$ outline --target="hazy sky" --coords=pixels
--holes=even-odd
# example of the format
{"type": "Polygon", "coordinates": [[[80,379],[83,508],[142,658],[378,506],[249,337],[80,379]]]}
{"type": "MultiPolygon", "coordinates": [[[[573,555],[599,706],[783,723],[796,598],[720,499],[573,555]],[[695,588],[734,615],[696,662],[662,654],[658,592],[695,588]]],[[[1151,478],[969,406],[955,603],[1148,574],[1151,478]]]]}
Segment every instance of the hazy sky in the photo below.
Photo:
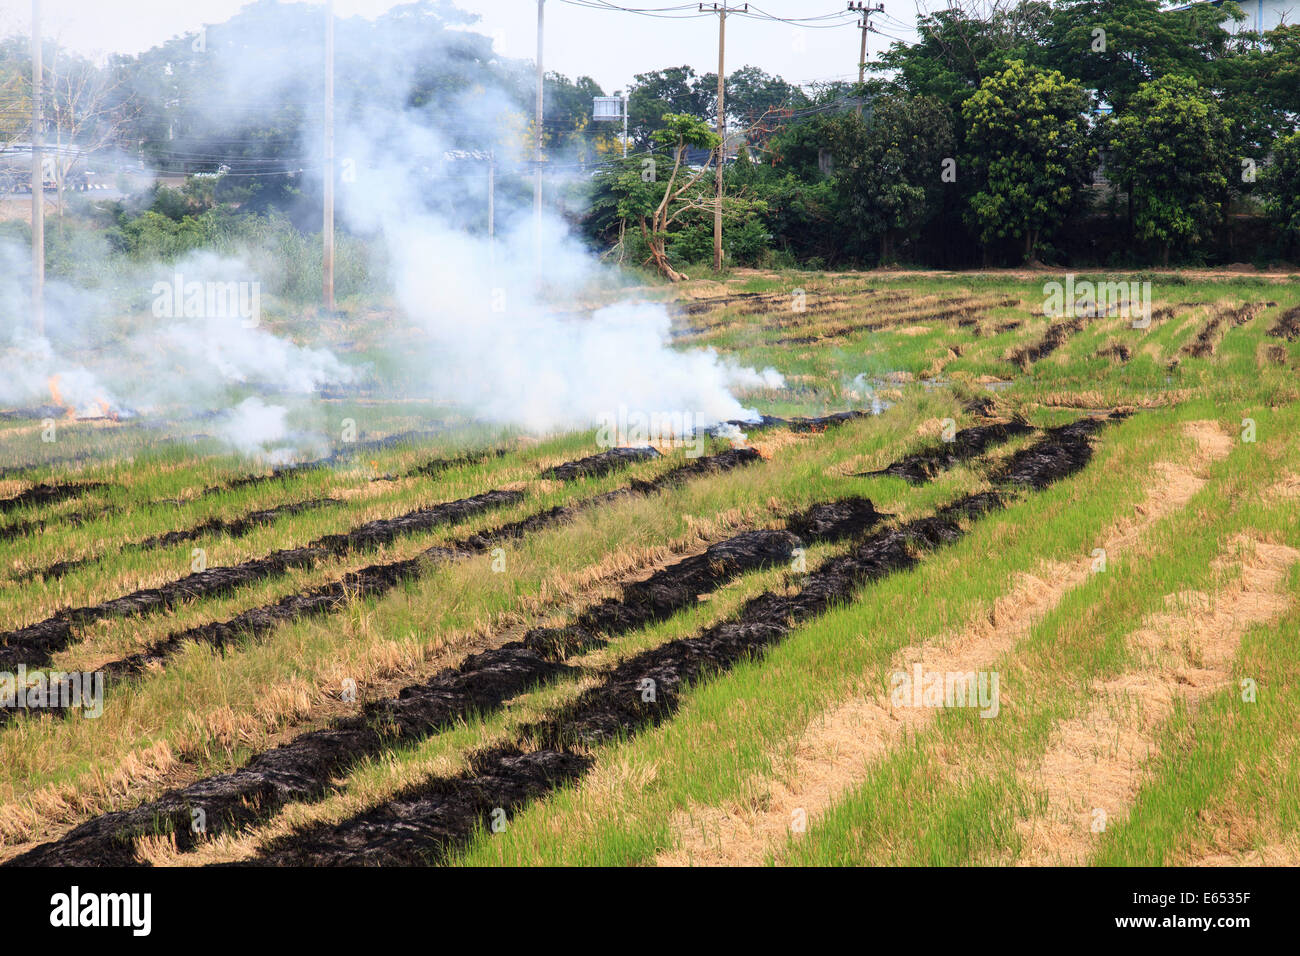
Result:
{"type": "MultiPolygon", "coordinates": [[[[608,92],[626,86],[635,73],[686,63],[702,73],[717,70],[718,25],[716,16],[670,19],[584,7],[560,0],[546,0],[546,68],[569,76],[592,75],[608,92]]],[[[229,19],[247,0],[42,0],[43,34],[83,54],[136,53],[176,35],[229,19]]],[[[727,71],[751,63],[796,83],[856,77],[860,33],[847,14],[812,28],[731,16],[727,25],[727,71]]],[[[492,36],[498,53],[531,60],[536,53],[536,0],[455,0],[457,7],[482,17],[474,30],[492,36]]],[[[803,18],[845,12],[847,0],[762,0],[753,6],[779,18],[803,18]]],[[[884,0],[885,14],[873,17],[873,27],[899,38],[911,38],[918,0],[884,0]]],[[[30,30],[31,0],[0,0],[0,35],[30,30]]],[[[373,17],[396,5],[396,0],[336,0],[337,15],[373,17]]],[[[612,0],[622,6],[646,8],[680,7],[677,13],[698,13],[697,5],[674,0],[612,0]]],[[[874,33],[868,38],[872,56],[891,41],[886,35],[874,33]]],[[[581,0],[589,5],[601,0],[581,0]]]]}

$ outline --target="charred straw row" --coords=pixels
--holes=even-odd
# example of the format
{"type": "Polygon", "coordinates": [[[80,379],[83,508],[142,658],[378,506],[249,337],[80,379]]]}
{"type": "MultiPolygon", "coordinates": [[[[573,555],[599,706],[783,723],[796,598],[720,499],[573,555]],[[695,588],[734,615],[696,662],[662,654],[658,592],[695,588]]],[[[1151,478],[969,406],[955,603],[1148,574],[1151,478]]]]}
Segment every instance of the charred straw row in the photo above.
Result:
{"type": "MultiPolygon", "coordinates": [[[[122,546],[147,550],[170,546],[210,535],[238,538],[284,517],[323,507],[339,505],[341,501],[330,496],[253,511],[232,519],[210,518],[190,528],[172,531],[150,537],[136,543],[127,543],[122,546]]],[[[410,470],[408,476],[433,476],[459,466],[484,463],[508,453],[505,448],[486,452],[474,453],[448,458],[435,458],[410,470]]],[[[56,580],[79,568],[92,564],[100,559],[98,554],[82,558],[61,561],[30,569],[14,576],[14,580],[24,582],[37,579],[56,580]]],[[[304,468],[313,469],[324,467],[323,460],[277,470],[267,475],[242,478],[220,488],[287,479],[293,471],[304,468]]],[[[45,526],[43,521],[14,526],[17,537],[45,526]]],[[[102,517],[115,509],[105,509],[90,517],[102,517]]],[[[163,502],[151,502],[147,504],[176,503],[174,498],[163,502]]],[[[201,498],[215,489],[210,488],[197,497],[201,498]]]]}
{"type": "Polygon", "coordinates": [[[1276,323],[1268,330],[1267,334],[1272,337],[1284,339],[1289,342],[1294,342],[1300,340],[1300,305],[1288,310],[1281,315],[1276,323]]]}
{"type": "MultiPolygon", "coordinates": [[[[103,815],[13,861],[17,865],[135,864],[134,841],[140,835],[172,831],[182,851],[195,845],[188,823],[195,808],[204,809],[210,834],[266,820],[287,802],[320,798],[351,767],[389,747],[418,740],[476,712],[481,713],[522,692],[571,671],[565,659],[604,644],[610,637],[667,617],[741,573],[786,562],[798,543],[859,539],[884,518],[867,499],[853,498],[814,506],[787,519],[787,531],[746,531],[624,588],[621,598],[590,606],[563,628],[533,628],[522,639],[475,656],[321,731],[311,732],[254,758],[236,772],[201,781],[129,811],[103,815]]],[[[351,836],[345,838],[342,858],[321,859],[320,840],[309,836],[311,862],[416,862],[430,846],[446,849],[463,840],[494,807],[515,807],[586,768],[589,758],[569,751],[559,737],[574,734],[592,740],[658,722],[675,708],[678,689],[715,664],[724,668],[847,596],[863,581],[915,563],[912,548],[931,546],[960,534],[959,519],[976,517],[1001,504],[996,493],[969,497],[925,519],[879,534],[811,574],[795,599],[768,594],[749,602],[736,620],[643,654],[609,674],[601,686],[530,731],[559,749],[533,756],[514,748],[475,754],[471,774],[449,781],[433,781],[420,788],[420,800],[436,799],[443,805],[432,813],[445,824],[448,809],[455,820],[431,833],[422,822],[410,846],[357,847],[351,836]],[[666,707],[647,716],[622,700],[630,682],[638,691],[647,672],[665,681],[666,707]],[[715,653],[694,658],[697,668],[682,667],[684,649],[708,645],[715,653]]],[[[1054,430],[1045,440],[1070,447],[1064,453],[1041,448],[1004,472],[1047,482],[1082,467],[1090,452],[1083,426],[1054,430]]],[[[379,810],[379,830],[386,829],[389,804],[379,810]]],[[[351,821],[353,829],[370,827],[366,821],[351,821]]]]}
{"type": "Polygon", "coordinates": [[[0,499],[0,514],[6,514],[22,508],[55,504],[72,498],[79,497],[90,491],[106,488],[106,484],[98,482],[76,484],[72,483],[46,483],[42,482],[26,489],[22,492],[9,498],[0,499]]]}
{"type": "MultiPolygon", "coordinates": [[[[255,529],[268,525],[282,517],[294,515],[319,508],[341,504],[339,499],[326,497],[277,506],[269,509],[254,511],[233,519],[210,518],[190,528],[152,536],[134,544],[126,544],[119,547],[149,550],[194,540],[207,535],[221,535],[231,538],[243,537],[255,529]]],[[[98,554],[83,558],[63,561],[28,570],[14,578],[19,581],[29,581],[38,578],[53,580],[64,576],[73,570],[97,562],[98,554]]]]}
{"type": "Polygon", "coordinates": [[[413,511],[397,517],[372,521],[341,534],[327,535],[303,547],[279,551],[232,566],[206,569],[157,587],[137,591],[119,598],[86,607],[62,609],[43,621],[0,634],[0,666],[24,663],[30,666],[45,666],[51,655],[72,643],[72,626],[106,618],[151,613],[174,606],[183,601],[223,594],[236,588],[285,573],[292,569],[311,566],[320,560],[387,544],[399,537],[427,531],[444,524],[457,523],[484,512],[520,502],[525,496],[519,491],[494,490],[482,494],[413,511]]]}
{"type": "Polygon", "coordinates": [[[750,450],[731,451],[676,468],[636,489],[632,486],[589,498],[571,505],[553,507],[496,528],[470,535],[446,546],[433,546],[414,558],[368,566],[325,585],[285,597],[276,602],[250,609],[226,621],[212,622],[177,631],[143,651],[104,665],[101,669],[110,679],[139,673],[164,662],[189,643],[201,643],[220,649],[251,639],[259,639],[282,623],[337,611],[352,600],[380,597],[404,582],[417,578],[428,565],[470,557],[489,551],[493,546],[569,522],[579,513],[630,495],[650,493],[700,475],[724,471],[755,461],[759,456],[750,450]]]}
{"type": "Polygon", "coordinates": [[[1051,323],[1040,341],[1012,350],[1008,355],[1007,360],[1024,371],[1033,363],[1038,361],[1055,351],[1070,338],[1084,328],[1084,319],[1081,315],[1051,323]]]}
{"type": "MultiPolygon", "coordinates": [[[[107,663],[100,669],[111,679],[136,674],[163,662],[188,643],[203,643],[220,649],[243,640],[258,639],[282,623],[317,614],[331,613],[352,599],[381,596],[403,582],[419,575],[425,563],[451,560],[485,552],[502,541],[515,539],[571,520],[576,514],[634,495],[649,495],[696,478],[729,470],[759,460],[759,454],[751,449],[736,449],[690,461],[649,480],[635,479],[626,487],[589,498],[571,505],[553,507],[488,531],[476,533],[446,547],[434,546],[415,558],[369,566],[323,586],[287,596],[270,604],[252,608],[226,621],[211,622],[175,632],[141,652],[107,663]]],[[[601,461],[625,464],[658,456],[652,449],[617,449],[558,467],[562,473],[576,476],[596,474],[609,467],[601,461]]],[[[820,430],[855,418],[863,413],[846,412],[815,419],[769,419],[773,423],[799,430],[820,430]]],[[[31,666],[47,663],[49,656],[72,641],[71,629],[45,626],[47,633],[40,656],[31,666]]],[[[0,648],[1,662],[6,649],[0,648]]]]}
{"type": "Polygon", "coordinates": [[[907,456],[878,471],[859,473],[861,477],[890,475],[903,478],[915,484],[928,482],[942,472],[980,456],[990,447],[1031,432],[1033,428],[1022,420],[971,427],[956,432],[952,440],[907,456]]]}
{"type": "MultiPolygon", "coordinates": [[[[454,777],[432,777],[369,810],[335,824],[318,824],[269,843],[252,863],[264,865],[416,865],[442,861],[471,838],[500,809],[508,814],[582,776],[594,762],[590,748],[655,727],[676,713],[684,689],[766,651],[800,625],[851,599],[862,587],[898,571],[914,568],[928,553],[962,537],[968,524],[1004,506],[1001,494],[986,492],[961,498],[933,515],[880,531],[807,575],[798,594],[765,593],[749,601],[738,614],[691,637],[671,641],[622,661],[598,684],[538,723],[520,729],[514,743],[472,753],[467,771],[454,777]],[[655,694],[643,693],[649,680],[655,694]]],[[[1102,426],[1079,423],[1049,432],[1004,473],[1007,480],[1038,489],[1080,470],[1092,456],[1087,436],[1102,426]]]]}
{"type": "Polygon", "coordinates": [[[108,516],[120,513],[120,509],[113,507],[103,507],[50,518],[37,518],[20,521],[0,529],[0,540],[15,540],[22,537],[40,532],[52,525],[64,527],[77,527],[108,516]]]}
{"type": "MultiPolygon", "coordinates": [[[[209,836],[271,818],[286,803],[318,799],[332,788],[331,781],[391,747],[416,742],[471,716],[497,708],[507,699],[575,670],[563,662],[568,655],[599,646],[614,636],[669,617],[742,574],[789,562],[802,539],[788,531],[746,531],[624,588],[621,597],[590,606],[565,628],[535,628],[518,641],[475,655],[391,697],[367,705],[360,715],[336,721],[327,729],[305,733],[288,743],[256,756],[239,770],[200,781],[133,809],[97,817],[63,837],[14,861],[18,865],[134,864],[133,841],[144,834],[174,831],[181,851],[191,849],[195,842],[188,826],[193,808],[203,808],[209,836]]],[[[834,541],[860,532],[882,519],[866,498],[815,506],[790,521],[812,535],[807,540],[834,541]]]]}

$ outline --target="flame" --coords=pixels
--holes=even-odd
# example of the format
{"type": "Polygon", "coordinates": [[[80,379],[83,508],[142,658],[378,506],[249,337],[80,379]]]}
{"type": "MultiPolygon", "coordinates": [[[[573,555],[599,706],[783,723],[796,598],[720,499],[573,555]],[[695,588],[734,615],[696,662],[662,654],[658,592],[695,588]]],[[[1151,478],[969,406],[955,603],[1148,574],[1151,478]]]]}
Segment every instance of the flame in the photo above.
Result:
{"type": "Polygon", "coordinates": [[[100,413],[101,417],[114,421],[120,420],[118,414],[103,397],[97,397],[95,401],[100,413]]]}
{"type": "Polygon", "coordinates": [[[65,409],[66,417],[70,420],[75,420],[77,416],[75,408],[66,404],[62,397],[58,386],[60,376],[56,374],[49,377],[47,382],[54,404],[65,409]]]}

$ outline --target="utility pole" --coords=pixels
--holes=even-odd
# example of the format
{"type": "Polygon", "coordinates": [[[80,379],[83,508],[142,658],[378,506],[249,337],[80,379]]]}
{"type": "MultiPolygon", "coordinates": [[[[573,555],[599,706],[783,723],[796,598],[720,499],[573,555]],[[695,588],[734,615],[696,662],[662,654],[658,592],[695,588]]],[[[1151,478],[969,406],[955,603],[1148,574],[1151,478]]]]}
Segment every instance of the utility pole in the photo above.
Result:
{"type": "MultiPolygon", "coordinates": [[[[869,5],[862,0],[850,0],[847,11],[859,13],[860,17],[859,27],[861,32],[861,44],[859,60],[859,87],[865,83],[865,71],[867,63],[867,36],[870,29],[870,18],[873,13],[884,13],[883,3],[878,3],[873,6],[869,5]]],[[[860,102],[856,111],[860,117],[862,111],[862,106],[860,102]]]]}
{"type": "Polygon", "coordinates": [[[725,28],[727,13],[732,12],[748,12],[748,2],[735,7],[728,7],[728,0],[721,3],[699,4],[700,12],[716,12],[719,17],[719,53],[717,107],[717,131],[720,138],[716,174],[716,202],[714,222],[714,270],[721,271],[723,258],[722,233],[723,170],[726,152],[725,94],[725,28]]]}
{"type": "Polygon", "coordinates": [[[334,137],[334,0],[327,0],[325,34],[325,68],[323,210],[323,297],[325,310],[332,313],[335,308],[334,281],[334,196],[335,174],[334,137]]]}
{"type": "Polygon", "coordinates": [[[37,336],[44,337],[44,309],[43,292],[45,267],[44,256],[44,216],[42,144],[43,136],[43,117],[42,113],[43,75],[40,15],[40,0],[32,0],[32,120],[31,143],[32,160],[31,173],[32,203],[32,298],[33,326],[37,336]]]}
{"type": "Polygon", "coordinates": [[[544,32],[544,0],[538,0],[536,72],[535,146],[534,151],[534,220],[535,244],[535,270],[539,280],[541,275],[542,251],[542,142],[543,128],[544,92],[543,42],[544,32]]]}

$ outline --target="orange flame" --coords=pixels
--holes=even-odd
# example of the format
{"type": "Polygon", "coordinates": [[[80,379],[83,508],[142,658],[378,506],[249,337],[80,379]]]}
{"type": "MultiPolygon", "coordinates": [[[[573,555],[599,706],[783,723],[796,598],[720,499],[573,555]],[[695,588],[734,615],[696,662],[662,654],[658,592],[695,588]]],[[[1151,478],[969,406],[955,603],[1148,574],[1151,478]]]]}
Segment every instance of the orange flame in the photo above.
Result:
{"type": "Polygon", "coordinates": [[[62,397],[58,386],[60,376],[56,374],[50,377],[47,382],[54,404],[65,409],[66,417],[71,420],[75,420],[77,416],[75,408],[66,404],[62,397]]]}

